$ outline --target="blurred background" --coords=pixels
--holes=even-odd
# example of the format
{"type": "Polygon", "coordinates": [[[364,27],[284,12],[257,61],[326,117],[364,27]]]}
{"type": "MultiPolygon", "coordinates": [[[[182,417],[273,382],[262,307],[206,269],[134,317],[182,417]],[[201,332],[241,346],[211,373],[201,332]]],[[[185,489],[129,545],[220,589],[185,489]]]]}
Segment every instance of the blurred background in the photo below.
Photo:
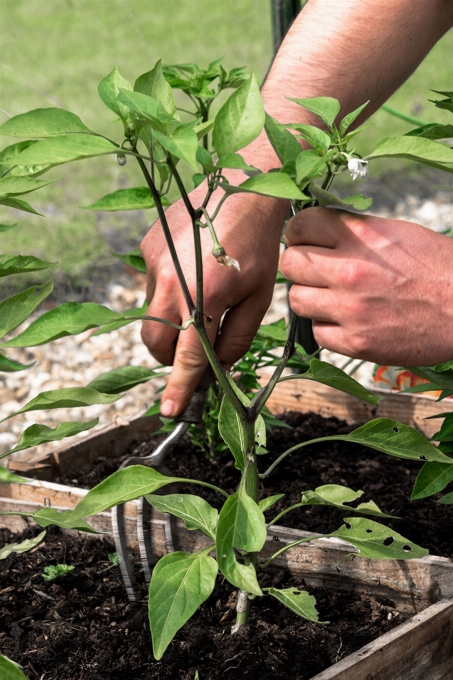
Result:
{"type": "MultiPolygon", "coordinates": [[[[96,85],[116,64],[122,74],[133,82],[138,75],[150,69],[160,57],[165,63],[197,62],[203,66],[222,56],[226,70],[238,66],[246,66],[262,79],[271,61],[273,49],[270,0],[229,0],[228,4],[205,0],[0,0],[0,119],[40,107],[58,106],[76,112],[89,127],[117,137],[114,115],[102,103],[97,94],[96,85]]],[[[11,210],[0,208],[0,222],[19,221],[18,228],[2,234],[2,251],[36,255],[60,263],[56,270],[56,297],[61,300],[76,296],[81,300],[99,290],[100,299],[106,282],[114,274],[121,275],[121,265],[110,255],[111,248],[123,252],[135,248],[154,218],[149,212],[94,213],[81,209],[115,189],[144,184],[131,161],[125,168],[119,167],[111,156],[56,168],[52,175],[62,178],[59,182],[37,193],[32,203],[45,217],[16,213],[11,220],[11,210]]],[[[389,101],[392,106],[423,121],[450,122],[451,115],[428,104],[429,89],[453,90],[450,61],[453,44],[453,32],[439,43],[413,76],[389,101]]],[[[449,177],[413,167],[408,174],[403,162],[383,162],[375,165],[366,187],[354,185],[354,190],[372,192],[376,209],[393,209],[409,196],[423,200],[449,185],[449,177]]],[[[380,137],[403,134],[412,126],[380,110],[370,121],[371,126],[358,143],[359,152],[370,151],[380,137]]],[[[12,141],[2,138],[0,148],[12,141]]],[[[30,275],[33,282],[40,281],[40,276],[30,275]]],[[[22,288],[25,281],[23,277],[18,277],[22,288]]]]}

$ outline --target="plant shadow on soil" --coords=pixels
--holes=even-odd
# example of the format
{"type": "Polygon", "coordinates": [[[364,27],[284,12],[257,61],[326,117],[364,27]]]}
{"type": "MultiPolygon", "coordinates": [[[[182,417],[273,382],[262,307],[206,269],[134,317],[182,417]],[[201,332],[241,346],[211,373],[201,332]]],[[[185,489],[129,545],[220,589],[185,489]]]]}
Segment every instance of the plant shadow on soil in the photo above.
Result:
{"type": "MultiPolygon", "coordinates": [[[[153,660],[146,611],[146,588],[137,563],[141,602],[129,604],[118,568],[102,571],[109,565],[108,556],[115,548],[107,538],[82,537],[79,541],[55,528],[49,528],[45,542],[28,554],[12,555],[0,563],[0,649],[22,665],[30,680],[44,676],[45,680],[162,680],[177,678],[192,680],[197,669],[201,680],[259,677],[265,680],[285,680],[289,677],[306,680],[404,621],[390,600],[370,598],[349,592],[328,592],[322,588],[307,588],[316,598],[320,619],[332,622],[326,627],[301,620],[268,595],[253,602],[249,630],[240,635],[229,635],[234,618],[235,594],[233,588],[219,577],[214,593],[177,635],[160,662],[153,660]],[[77,568],[66,576],[46,585],[40,575],[45,565],[65,562],[77,568]]],[[[330,482],[365,490],[364,499],[374,499],[384,511],[400,516],[402,520],[388,520],[384,523],[437,554],[451,555],[452,531],[448,508],[426,501],[408,501],[419,463],[391,458],[359,446],[330,441],[328,449],[320,443],[286,459],[266,482],[263,494],[286,493],[275,512],[300,499],[300,492],[330,482]]],[[[335,418],[324,419],[315,414],[288,414],[286,419],[294,429],[275,429],[268,441],[270,452],[261,468],[294,443],[319,436],[348,432],[353,428],[335,418]]],[[[225,459],[209,465],[185,440],[165,460],[173,475],[202,477],[234,490],[239,474],[225,459]]],[[[285,516],[285,525],[325,533],[337,528],[345,514],[331,508],[311,507],[285,516]]],[[[90,487],[118,468],[120,462],[101,458],[90,473],[57,481],[90,487]]],[[[305,588],[303,580],[273,569],[260,576],[263,586],[305,588]]],[[[156,444],[157,437],[138,446],[134,453],[148,454],[156,444]]],[[[202,493],[211,502],[218,505],[218,498],[203,488],[202,493]]],[[[9,531],[2,530],[2,543],[11,542],[9,531]]],[[[37,528],[27,530],[22,538],[37,534],[37,528]]],[[[194,493],[194,487],[180,487],[180,492],[194,493]]]]}

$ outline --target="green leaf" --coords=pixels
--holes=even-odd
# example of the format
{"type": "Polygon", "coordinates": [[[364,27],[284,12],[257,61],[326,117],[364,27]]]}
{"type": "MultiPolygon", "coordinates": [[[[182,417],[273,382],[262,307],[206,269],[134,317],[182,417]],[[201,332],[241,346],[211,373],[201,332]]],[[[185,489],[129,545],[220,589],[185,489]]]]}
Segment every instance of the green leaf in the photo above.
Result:
{"type": "Polygon", "coordinates": [[[190,618],[198,608],[213,592],[218,569],[216,561],[208,555],[210,548],[192,554],[173,552],[162,557],[154,568],[150,585],[148,607],[154,657],[158,660],[162,657],[166,649],[176,633],[190,618]]]}
{"type": "Polygon", "coordinates": [[[311,182],[309,189],[313,196],[318,202],[321,207],[329,206],[333,205],[345,208],[353,208],[356,210],[366,210],[372,205],[372,199],[361,195],[355,195],[347,197],[341,199],[333,194],[312,183],[311,182]]]}
{"type": "Polygon", "coordinates": [[[45,531],[38,534],[35,538],[27,539],[19,543],[16,542],[2,547],[0,550],[0,560],[6,559],[8,556],[14,552],[20,554],[27,552],[41,543],[47,533],[45,531]]]}
{"type": "Polygon", "coordinates": [[[366,158],[369,160],[385,157],[397,157],[420,162],[430,166],[439,168],[449,172],[453,172],[453,150],[446,146],[437,142],[421,137],[412,137],[404,136],[387,138],[380,141],[374,151],[366,158]]]}
{"type": "Polygon", "coordinates": [[[37,140],[24,140],[26,141],[17,142],[4,148],[0,153],[0,164],[6,164],[9,166],[15,166],[15,159],[19,153],[20,153],[25,149],[35,144],[37,140]]]}
{"type": "Polygon", "coordinates": [[[29,137],[53,137],[61,135],[66,135],[70,133],[84,133],[93,134],[83,123],[78,116],[68,111],[59,108],[51,107],[50,108],[36,109],[29,112],[12,117],[3,123],[0,127],[0,134],[11,136],[28,138],[29,137]]]}
{"type": "Polygon", "coordinates": [[[193,127],[193,129],[197,136],[198,140],[200,140],[213,128],[214,124],[214,120],[209,120],[202,123],[198,124],[193,127]]]}
{"type": "Polygon", "coordinates": [[[42,527],[46,527],[50,525],[58,526],[62,528],[73,529],[90,533],[99,533],[86,522],[74,516],[72,510],[68,510],[61,512],[54,508],[46,507],[38,511],[30,514],[30,515],[37,524],[42,527]]]}
{"type": "MultiPolygon", "coordinates": [[[[20,334],[8,342],[3,343],[3,347],[27,347],[40,345],[70,335],[76,335],[87,330],[115,322],[129,321],[135,319],[141,319],[143,315],[139,309],[132,309],[132,316],[117,313],[104,306],[94,303],[81,303],[69,301],[43,314],[33,322],[20,334]]],[[[1,302],[0,307],[0,319],[2,318],[1,309],[1,302]]]]}
{"type": "Polygon", "coordinates": [[[280,382],[293,379],[305,379],[324,384],[351,395],[355,396],[368,403],[373,404],[379,403],[382,399],[365,388],[353,378],[342,370],[326,362],[313,358],[310,362],[310,366],[309,370],[301,374],[286,376],[280,380],[280,382]]]}
{"type": "MultiPolygon", "coordinates": [[[[134,187],[136,188],[122,189],[106,195],[94,203],[83,207],[90,210],[116,211],[127,210],[137,210],[152,209],[156,207],[148,187],[134,187]]],[[[161,199],[163,205],[168,207],[169,203],[164,195],[161,199]]]]}
{"type": "Polygon", "coordinates": [[[0,371],[5,372],[15,372],[25,370],[30,368],[34,366],[35,362],[28,364],[22,364],[19,362],[9,358],[0,352],[0,371]]]}
{"type": "Polygon", "coordinates": [[[146,300],[141,308],[133,308],[125,311],[119,316],[119,320],[109,323],[104,326],[91,334],[94,336],[105,334],[129,324],[137,320],[143,319],[143,316],[148,306],[146,300]]]}
{"type": "Polygon", "coordinates": [[[286,161],[295,161],[301,152],[301,145],[293,135],[281,124],[275,119],[266,113],[265,116],[265,130],[269,140],[274,150],[282,163],[286,161]]]}
{"type": "Polygon", "coordinates": [[[0,197],[15,196],[35,191],[40,188],[55,182],[56,180],[39,180],[31,177],[15,176],[10,176],[0,177],[0,197]]]}
{"type": "Polygon", "coordinates": [[[111,251],[111,252],[117,259],[141,273],[146,273],[146,264],[140,250],[130,251],[132,252],[122,254],[111,251]]]}
{"type": "Polygon", "coordinates": [[[118,101],[127,106],[136,113],[140,120],[144,120],[152,123],[153,127],[156,126],[163,132],[172,118],[165,110],[158,100],[153,97],[137,92],[129,92],[126,90],[121,90],[118,95],[118,101]]]}
{"type": "Polygon", "coordinates": [[[43,216],[39,213],[29,204],[25,201],[16,198],[8,197],[2,197],[0,200],[0,205],[4,205],[11,208],[15,209],[32,214],[43,216]]]}
{"type": "Polygon", "coordinates": [[[114,153],[118,153],[118,147],[108,140],[102,137],[88,134],[72,134],[39,141],[35,144],[21,152],[17,157],[17,163],[21,165],[60,164],[89,157],[114,153]]]}
{"type": "Polygon", "coordinates": [[[450,370],[438,372],[429,367],[410,367],[409,370],[417,375],[430,381],[440,389],[453,390],[453,371],[450,370]]]}
{"type": "Polygon", "coordinates": [[[369,100],[363,104],[353,111],[345,116],[342,120],[340,124],[340,132],[343,136],[350,126],[356,119],[369,103],[369,100]]]}
{"type": "Polygon", "coordinates": [[[254,193],[279,198],[310,201],[310,198],[301,192],[296,185],[286,173],[282,172],[273,172],[265,174],[259,174],[251,177],[237,187],[224,183],[219,186],[228,194],[247,192],[248,193],[254,193]]]}
{"type": "Polygon", "coordinates": [[[345,518],[345,524],[336,531],[326,536],[339,538],[353,545],[359,550],[360,556],[373,559],[401,560],[405,559],[422,558],[428,554],[428,550],[422,548],[402,536],[393,530],[371,520],[363,518],[345,518]]]}
{"type": "Polygon", "coordinates": [[[292,611],[304,619],[324,625],[330,623],[326,621],[320,622],[318,613],[316,609],[316,599],[306,591],[302,591],[295,588],[281,589],[271,587],[265,590],[269,593],[268,594],[274,597],[280,602],[292,611]]]}
{"type": "Polygon", "coordinates": [[[58,263],[56,262],[47,262],[33,256],[26,256],[0,255],[0,277],[6,276],[19,273],[26,272],[38,271],[46,269],[58,263]]]}
{"type": "Polygon", "coordinates": [[[386,418],[378,418],[367,423],[347,435],[334,436],[336,440],[349,441],[361,444],[396,457],[415,460],[434,461],[450,464],[451,459],[444,454],[432,444],[418,431],[395,420],[386,418]]]}
{"type": "Polygon", "coordinates": [[[440,430],[431,437],[431,440],[442,442],[448,442],[453,441],[453,413],[448,413],[445,417],[440,430]]]}
{"type": "Polygon", "coordinates": [[[296,170],[296,180],[299,185],[304,180],[312,179],[321,175],[322,175],[326,168],[326,161],[324,157],[320,157],[317,151],[310,149],[312,150],[301,151],[297,157],[295,166],[296,170]]]}
{"type": "Polygon", "coordinates": [[[98,92],[101,99],[108,108],[110,109],[124,121],[128,120],[129,114],[129,108],[118,102],[117,97],[120,89],[128,90],[132,90],[132,86],[119,72],[116,65],[113,70],[98,84],[98,92]]]}
{"type": "Polygon", "coordinates": [[[188,530],[199,530],[215,541],[215,537],[217,525],[218,511],[211,506],[208,502],[198,496],[187,494],[148,495],[146,497],[149,503],[159,511],[169,513],[183,520],[188,530]]]}
{"type": "Polygon", "coordinates": [[[261,500],[259,503],[260,508],[263,513],[265,512],[273,506],[279,500],[285,496],[285,494],[277,494],[272,496],[271,496],[261,500]]]}
{"type": "Polygon", "coordinates": [[[229,497],[222,508],[219,516],[216,539],[216,551],[219,568],[230,583],[240,589],[256,595],[262,595],[256,576],[255,568],[251,565],[240,564],[236,559],[234,549],[250,552],[259,552],[263,546],[266,539],[266,531],[264,515],[258,505],[246,494],[242,487],[237,493],[229,497]]]}
{"type": "Polygon", "coordinates": [[[453,138],[453,125],[441,125],[433,123],[424,125],[409,132],[404,136],[418,136],[433,140],[448,139],[453,138]]]}
{"type": "Polygon", "coordinates": [[[335,507],[349,512],[353,511],[359,513],[383,517],[392,517],[392,515],[385,514],[381,512],[376,504],[372,501],[360,504],[356,507],[352,508],[345,505],[345,503],[352,503],[363,495],[363,490],[356,491],[344,486],[333,484],[328,484],[316,488],[315,491],[307,491],[302,494],[301,505],[326,505],[335,507]]]}
{"type": "Polygon", "coordinates": [[[95,419],[85,423],[73,422],[67,422],[59,423],[55,429],[42,424],[34,424],[25,429],[21,436],[17,445],[12,449],[6,453],[0,454],[0,459],[13,453],[48,442],[59,441],[67,437],[73,436],[81,432],[91,429],[99,423],[99,417],[95,419]]]}
{"type": "Polygon", "coordinates": [[[169,85],[162,72],[161,60],[159,60],[153,69],[137,78],[134,85],[134,91],[150,96],[159,101],[165,111],[170,115],[174,115],[176,107],[171,86],[169,85]]]}
{"type": "Polygon", "coordinates": [[[0,654],[0,673],[3,680],[27,680],[27,678],[21,670],[21,668],[18,664],[4,656],[0,654]]]}
{"type": "Polygon", "coordinates": [[[155,469],[139,465],[133,465],[115,472],[89,491],[72,512],[77,517],[87,517],[104,511],[114,506],[155,492],[166,485],[180,481],[186,481],[179,478],[164,476],[155,469]]]}
{"type": "Polygon", "coordinates": [[[292,124],[287,127],[289,127],[296,130],[301,133],[302,138],[310,144],[313,148],[317,150],[320,155],[324,155],[328,150],[332,142],[331,138],[326,132],[315,126],[304,124],[292,124]]]}
{"type": "Polygon", "coordinates": [[[417,476],[412,493],[411,499],[418,500],[430,496],[443,490],[453,479],[453,459],[450,463],[428,462],[424,464],[417,476]]]}
{"type": "Polygon", "coordinates": [[[298,99],[296,98],[287,98],[290,100],[300,105],[307,110],[315,114],[319,118],[328,126],[332,126],[340,110],[340,104],[338,100],[330,97],[315,97],[313,98],[298,99]]]}
{"type": "Polygon", "coordinates": [[[103,394],[91,388],[85,387],[75,387],[73,388],[64,388],[57,390],[53,390],[42,392],[18,411],[1,420],[0,423],[5,421],[14,416],[22,413],[39,410],[43,410],[61,408],[67,408],[82,407],[97,404],[110,404],[122,397],[115,395],[103,394]]]}
{"type": "Polygon", "coordinates": [[[87,386],[107,394],[117,394],[126,391],[139,384],[147,382],[153,378],[162,376],[161,372],[141,366],[132,366],[128,365],[104,373],[92,380],[87,386]]]}
{"type": "Polygon", "coordinates": [[[30,483],[31,479],[19,476],[13,473],[1,466],[0,467],[0,483],[30,483]]]}
{"type": "Polygon", "coordinates": [[[0,304],[0,338],[21,324],[39,305],[50,293],[53,289],[53,281],[51,280],[39,286],[34,286],[22,292],[3,300],[0,304]]]}
{"type": "MultiPolygon", "coordinates": [[[[225,394],[221,405],[218,424],[220,434],[231,451],[235,459],[235,467],[240,470],[244,470],[245,460],[245,432],[240,418],[227,396],[225,394]]],[[[255,423],[255,441],[261,446],[266,446],[266,429],[264,420],[260,414],[255,423]]],[[[232,388],[242,403],[246,406],[250,406],[250,399],[241,391],[233,380],[228,376],[229,381],[232,388]]]]}
{"type": "Polygon", "coordinates": [[[235,169],[239,169],[244,170],[250,172],[261,172],[257,168],[246,163],[241,155],[237,153],[235,153],[218,159],[217,163],[217,167],[222,168],[235,169]]]}
{"type": "Polygon", "coordinates": [[[233,153],[243,148],[253,141],[259,135],[263,128],[265,120],[265,116],[258,85],[254,74],[237,89],[230,96],[217,113],[214,124],[212,144],[219,157],[223,157],[233,153]]]}
{"type": "Polygon", "coordinates": [[[193,129],[185,127],[180,127],[175,130],[171,137],[166,135],[158,130],[153,131],[153,138],[158,141],[161,146],[173,155],[187,162],[193,169],[197,170],[197,157],[198,141],[197,136],[193,129]]]}
{"type": "Polygon", "coordinates": [[[449,493],[444,495],[438,502],[440,504],[444,504],[448,505],[449,504],[453,504],[453,492],[451,492],[449,493]]]}
{"type": "Polygon", "coordinates": [[[17,223],[8,224],[0,224],[0,233],[2,233],[10,230],[16,227],[17,225],[17,223]]]}

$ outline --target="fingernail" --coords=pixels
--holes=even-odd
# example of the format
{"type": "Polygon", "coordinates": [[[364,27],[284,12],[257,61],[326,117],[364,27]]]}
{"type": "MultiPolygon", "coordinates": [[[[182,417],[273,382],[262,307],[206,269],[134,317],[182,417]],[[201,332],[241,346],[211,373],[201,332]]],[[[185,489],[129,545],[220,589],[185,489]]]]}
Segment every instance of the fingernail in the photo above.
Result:
{"type": "Polygon", "coordinates": [[[174,402],[170,400],[165,400],[165,401],[161,403],[160,410],[161,415],[165,417],[172,417],[174,409],[174,402]]]}

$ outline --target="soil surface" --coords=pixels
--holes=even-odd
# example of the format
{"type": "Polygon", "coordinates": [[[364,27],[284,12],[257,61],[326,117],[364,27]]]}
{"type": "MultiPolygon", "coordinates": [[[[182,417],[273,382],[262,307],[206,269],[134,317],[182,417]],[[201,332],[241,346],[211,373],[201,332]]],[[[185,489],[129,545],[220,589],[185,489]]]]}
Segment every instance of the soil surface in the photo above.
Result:
{"type": "MultiPolygon", "coordinates": [[[[320,620],[331,622],[326,626],[304,621],[267,595],[254,601],[248,630],[241,634],[229,635],[234,620],[235,594],[230,585],[219,578],[213,594],[176,636],[160,662],[153,660],[146,610],[146,587],[141,587],[142,603],[128,603],[118,567],[109,568],[108,554],[115,550],[108,540],[70,537],[56,528],[49,528],[44,542],[32,551],[21,555],[12,555],[0,562],[0,651],[21,664],[29,680],[194,680],[197,670],[200,680],[225,680],[243,678],[266,680],[306,680],[404,621],[389,600],[375,600],[352,593],[334,593],[319,589],[308,589],[316,597],[320,620]],[[41,577],[44,565],[63,563],[76,567],[67,575],[47,584],[41,577]]],[[[289,577],[284,572],[272,571],[261,576],[261,586],[292,587],[304,588],[303,579],[289,577]]],[[[14,537],[8,530],[0,530],[0,544],[35,536],[38,530],[34,528],[14,537]]]]}
{"type": "MultiPolygon", "coordinates": [[[[384,513],[393,515],[400,519],[386,519],[381,521],[407,538],[428,549],[430,554],[453,557],[453,533],[452,510],[450,506],[437,504],[431,499],[411,501],[410,497],[415,479],[421,467],[419,462],[395,458],[358,445],[340,441],[315,444],[295,452],[282,461],[266,480],[261,482],[261,498],[282,492],[286,496],[275,504],[267,516],[271,518],[290,505],[300,502],[300,493],[325,484],[340,484],[365,493],[357,502],[374,500],[384,513]]],[[[295,444],[322,436],[347,433],[355,428],[334,417],[324,418],[315,414],[288,413],[284,420],[293,428],[275,428],[272,434],[268,434],[267,447],[270,453],[259,458],[259,471],[263,473],[276,457],[295,444]]],[[[228,457],[210,463],[186,438],[166,457],[165,464],[174,476],[200,479],[219,486],[232,493],[237,489],[239,474],[228,457]]],[[[328,534],[340,526],[344,517],[354,513],[351,509],[343,511],[324,506],[309,506],[288,513],[279,523],[292,528],[328,534]]],[[[100,457],[90,473],[55,479],[60,483],[90,488],[118,469],[120,463],[131,455],[148,455],[163,437],[154,437],[117,460],[100,457]]],[[[192,485],[179,485],[179,492],[199,494],[219,509],[222,502],[219,496],[210,490],[192,485]]]]}

